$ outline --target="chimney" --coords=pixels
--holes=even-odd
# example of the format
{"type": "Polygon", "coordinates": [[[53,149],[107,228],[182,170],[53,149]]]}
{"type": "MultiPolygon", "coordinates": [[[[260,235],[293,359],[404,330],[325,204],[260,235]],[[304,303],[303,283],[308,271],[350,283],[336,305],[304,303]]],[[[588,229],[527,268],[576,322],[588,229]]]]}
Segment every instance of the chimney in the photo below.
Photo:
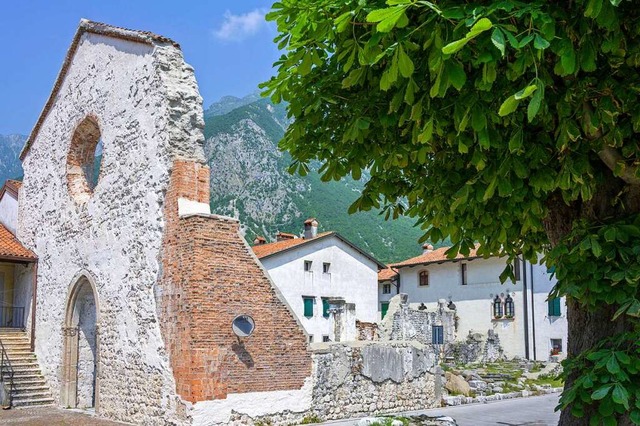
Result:
{"type": "Polygon", "coordinates": [[[426,243],[422,246],[423,250],[423,254],[427,254],[433,252],[434,248],[431,244],[427,243],[426,243]]]}
{"type": "Polygon", "coordinates": [[[256,237],[253,242],[255,246],[256,245],[259,245],[266,244],[266,240],[265,237],[261,236],[256,236],[256,237]]]}
{"type": "Polygon", "coordinates": [[[281,232],[278,232],[276,235],[276,240],[277,242],[281,241],[288,240],[296,238],[297,237],[293,234],[281,232]]]}
{"type": "Polygon", "coordinates": [[[304,223],[304,238],[307,239],[311,239],[316,237],[317,235],[317,231],[318,223],[316,219],[314,218],[308,218],[304,223]]]}

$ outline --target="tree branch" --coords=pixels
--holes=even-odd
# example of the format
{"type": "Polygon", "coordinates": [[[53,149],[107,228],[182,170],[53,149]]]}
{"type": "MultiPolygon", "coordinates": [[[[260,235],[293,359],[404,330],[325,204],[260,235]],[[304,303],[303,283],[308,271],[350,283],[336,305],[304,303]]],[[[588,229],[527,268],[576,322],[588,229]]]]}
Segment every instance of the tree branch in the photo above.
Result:
{"type": "MultiPolygon", "coordinates": [[[[602,147],[597,153],[599,157],[608,168],[613,172],[615,176],[621,179],[627,184],[636,186],[640,185],[640,178],[638,178],[636,174],[639,168],[638,166],[629,166],[626,162],[625,158],[619,153],[617,149],[607,145],[605,141],[602,141],[602,147]],[[620,174],[616,174],[616,166],[618,162],[623,162],[625,166],[620,174]]],[[[600,127],[590,132],[586,130],[590,128],[592,111],[591,107],[586,101],[583,104],[584,111],[583,120],[583,128],[588,139],[594,141],[602,139],[603,135],[600,127]]]]}

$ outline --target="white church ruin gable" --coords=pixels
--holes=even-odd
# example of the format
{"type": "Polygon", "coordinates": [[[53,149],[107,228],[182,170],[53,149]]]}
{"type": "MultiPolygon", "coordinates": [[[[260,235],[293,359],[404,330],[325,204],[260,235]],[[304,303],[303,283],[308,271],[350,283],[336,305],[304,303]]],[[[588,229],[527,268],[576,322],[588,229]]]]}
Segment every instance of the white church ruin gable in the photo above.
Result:
{"type": "Polygon", "coordinates": [[[156,310],[155,285],[162,271],[159,263],[164,224],[163,203],[172,163],[177,157],[203,162],[203,117],[200,97],[192,68],[184,63],[180,49],[168,39],[83,21],[70,49],[51,96],[23,152],[24,182],[21,198],[18,238],[39,255],[36,341],[35,350],[55,399],[65,405],[87,407],[99,402],[99,411],[108,417],[139,423],[164,417],[169,421],[180,422],[182,408],[175,392],[175,384],[161,336],[156,310]],[[91,280],[95,287],[95,294],[84,287],[74,304],[66,305],[80,279],[91,280]],[[89,182],[94,171],[94,150],[99,140],[103,147],[97,182],[89,182]],[[73,367],[64,352],[67,345],[80,345],[73,367]],[[72,384],[69,368],[77,370],[77,384],[72,384]],[[69,386],[77,386],[77,396],[68,397],[69,386]],[[95,358],[97,364],[95,379],[92,363],[95,358]],[[67,317],[70,313],[79,317],[70,321],[67,317]],[[71,334],[80,332],[72,344],[71,334]]]}

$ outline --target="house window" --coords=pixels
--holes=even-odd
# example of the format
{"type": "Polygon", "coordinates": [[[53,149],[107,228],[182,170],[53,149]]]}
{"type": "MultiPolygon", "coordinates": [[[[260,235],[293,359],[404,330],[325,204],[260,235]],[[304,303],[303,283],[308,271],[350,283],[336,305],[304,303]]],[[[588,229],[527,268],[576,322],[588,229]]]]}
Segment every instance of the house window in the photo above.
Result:
{"type": "Polygon", "coordinates": [[[550,317],[554,316],[556,317],[561,316],[561,299],[559,298],[553,298],[548,301],[548,316],[550,317]]]}
{"type": "Polygon", "coordinates": [[[383,294],[390,294],[391,292],[391,284],[384,284],[383,287],[383,294]]]}
{"type": "Polygon", "coordinates": [[[466,263],[462,263],[461,266],[461,284],[463,285],[467,285],[467,265],[466,263]]]}
{"type": "Polygon", "coordinates": [[[309,335],[308,338],[308,343],[313,343],[314,340],[313,335],[309,335]]]}
{"type": "Polygon", "coordinates": [[[503,308],[502,301],[500,297],[496,295],[495,299],[493,301],[493,314],[494,318],[502,318],[503,316],[503,308]]]}
{"type": "Polygon", "coordinates": [[[513,300],[511,296],[508,295],[505,300],[504,305],[505,303],[505,317],[508,318],[513,318],[515,315],[515,305],[513,300]]]}
{"type": "Polygon", "coordinates": [[[421,271],[419,274],[419,286],[428,286],[429,284],[429,275],[428,271],[421,271]]]}
{"type": "Polygon", "coordinates": [[[443,344],[444,338],[443,326],[441,325],[433,325],[432,328],[432,344],[439,344],[439,345],[443,344]]]}
{"type": "Polygon", "coordinates": [[[516,282],[521,280],[521,264],[520,259],[516,258],[514,262],[513,269],[514,267],[514,274],[516,282]]]}
{"type": "Polygon", "coordinates": [[[323,273],[330,273],[330,265],[332,264],[328,263],[323,263],[323,273]]]}
{"type": "Polygon", "coordinates": [[[328,299],[324,298],[322,298],[323,317],[326,318],[327,318],[330,316],[330,312],[329,311],[330,305],[328,299]]]}
{"type": "Polygon", "coordinates": [[[557,355],[561,353],[562,353],[562,339],[551,339],[551,355],[557,355]]]}
{"type": "Polygon", "coordinates": [[[330,339],[328,335],[323,335],[322,337],[322,341],[325,342],[330,342],[330,339]]]}
{"type": "Polygon", "coordinates": [[[309,318],[314,316],[314,309],[313,307],[315,298],[311,297],[303,297],[304,309],[304,316],[309,318]]]}
{"type": "Polygon", "coordinates": [[[381,318],[384,319],[387,313],[389,306],[389,302],[381,302],[381,318]]]}
{"type": "Polygon", "coordinates": [[[309,272],[311,272],[312,265],[312,261],[305,260],[304,263],[304,271],[309,272]]]}

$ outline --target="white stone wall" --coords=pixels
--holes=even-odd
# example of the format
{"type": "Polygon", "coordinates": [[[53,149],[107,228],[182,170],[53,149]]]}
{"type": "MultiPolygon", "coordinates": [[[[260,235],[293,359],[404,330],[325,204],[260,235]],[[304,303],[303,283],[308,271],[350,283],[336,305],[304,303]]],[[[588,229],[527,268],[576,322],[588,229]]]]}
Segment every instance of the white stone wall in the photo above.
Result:
{"type": "Polygon", "coordinates": [[[324,318],[322,314],[322,298],[341,297],[348,303],[354,303],[356,307],[356,319],[368,322],[376,321],[378,315],[377,284],[377,265],[333,235],[319,240],[306,243],[294,249],[261,259],[263,265],[295,313],[307,333],[313,336],[315,342],[321,342],[323,336],[331,336],[333,332],[333,322],[331,318],[324,318]],[[313,317],[309,318],[304,316],[303,296],[313,296],[315,300],[313,317]],[[304,261],[312,261],[312,272],[304,272],[304,261]],[[323,273],[323,265],[326,262],[330,263],[330,273],[323,273]]]}
{"type": "Polygon", "coordinates": [[[170,45],[150,45],[84,32],[55,101],[23,163],[24,171],[18,230],[18,238],[39,256],[36,341],[36,353],[56,400],[60,397],[65,303],[75,277],[83,270],[93,278],[97,288],[99,307],[99,414],[116,419],[139,424],[180,423],[183,409],[175,393],[175,384],[159,328],[154,289],[161,273],[159,261],[163,230],[163,204],[172,162],[175,157],[202,160],[203,125],[201,101],[192,69],[184,63],[180,50],[170,45]],[[100,179],[90,200],[80,206],[67,189],[66,159],[75,126],[90,113],[97,118],[104,146],[100,179]]]}
{"type": "Polygon", "coordinates": [[[10,231],[15,234],[16,230],[18,210],[18,200],[11,195],[6,191],[4,195],[0,200],[0,222],[10,231]]]}
{"type": "MultiPolygon", "coordinates": [[[[408,293],[411,307],[416,307],[423,303],[430,308],[436,308],[438,299],[452,300],[457,309],[458,325],[456,336],[458,341],[464,341],[470,332],[478,332],[486,334],[489,329],[497,332],[507,357],[525,356],[525,333],[523,285],[524,271],[521,271],[521,279],[515,283],[508,281],[504,284],[500,284],[499,275],[504,270],[506,259],[495,258],[477,259],[471,261],[451,262],[421,266],[399,268],[402,293],[408,293]],[[505,295],[509,293],[512,297],[515,305],[515,318],[494,320],[492,313],[492,300],[497,295],[505,295]],[[429,286],[423,287],[419,286],[418,273],[423,270],[429,270],[429,286]],[[461,263],[467,263],[467,285],[462,285],[461,274],[461,263]]],[[[546,297],[556,281],[549,278],[544,265],[533,265],[534,300],[534,310],[531,309],[531,265],[526,262],[528,289],[527,293],[530,358],[533,358],[533,329],[535,328],[537,359],[548,360],[551,338],[562,338],[565,346],[567,333],[566,318],[548,318],[546,297]]],[[[378,293],[381,301],[389,300],[387,295],[382,295],[382,285],[379,285],[378,293]]],[[[563,301],[563,312],[567,312],[563,301]]]]}

